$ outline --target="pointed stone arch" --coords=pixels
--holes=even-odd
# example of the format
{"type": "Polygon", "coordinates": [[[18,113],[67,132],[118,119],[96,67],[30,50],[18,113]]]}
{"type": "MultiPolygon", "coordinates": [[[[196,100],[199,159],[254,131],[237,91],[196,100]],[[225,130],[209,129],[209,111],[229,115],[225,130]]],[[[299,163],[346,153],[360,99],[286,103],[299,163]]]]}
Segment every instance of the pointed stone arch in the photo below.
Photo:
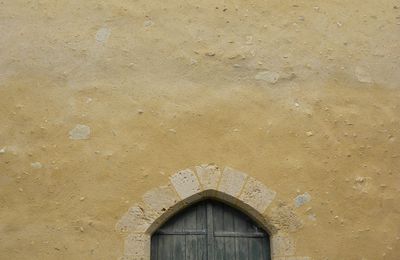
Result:
{"type": "Polygon", "coordinates": [[[273,214],[267,209],[278,194],[259,181],[243,172],[227,167],[222,171],[214,164],[195,166],[195,171],[188,169],[180,171],[170,176],[170,183],[151,189],[142,196],[142,200],[131,207],[116,224],[116,231],[126,234],[124,249],[124,255],[119,260],[150,260],[151,235],[170,218],[186,207],[204,199],[213,199],[218,200],[242,211],[264,228],[270,234],[272,256],[272,260],[312,260],[308,257],[295,257],[295,245],[286,228],[292,225],[289,220],[295,216],[293,212],[289,212],[290,218],[281,218],[281,214],[273,214]]]}

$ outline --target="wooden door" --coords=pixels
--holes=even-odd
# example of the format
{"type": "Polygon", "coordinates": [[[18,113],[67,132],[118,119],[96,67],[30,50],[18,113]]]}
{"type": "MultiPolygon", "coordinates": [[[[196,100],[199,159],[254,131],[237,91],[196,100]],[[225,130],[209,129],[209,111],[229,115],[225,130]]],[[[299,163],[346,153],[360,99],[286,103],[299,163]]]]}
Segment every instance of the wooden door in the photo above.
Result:
{"type": "Polygon", "coordinates": [[[151,259],[156,260],[258,260],[271,260],[270,251],[269,238],[268,234],[246,215],[239,211],[217,201],[207,200],[196,204],[184,210],[173,217],[153,234],[151,244],[151,259]]]}

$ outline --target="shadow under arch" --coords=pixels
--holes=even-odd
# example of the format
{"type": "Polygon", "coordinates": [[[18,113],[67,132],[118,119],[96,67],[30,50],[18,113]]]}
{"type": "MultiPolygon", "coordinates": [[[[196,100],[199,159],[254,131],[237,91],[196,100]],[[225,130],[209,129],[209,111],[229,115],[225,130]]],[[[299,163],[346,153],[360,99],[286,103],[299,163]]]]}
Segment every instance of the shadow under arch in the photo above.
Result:
{"type": "Polygon", "coordinates": [[[212,189],[201,191],[182,200],[172,206],[167,210],[160,216],[154,220],[152,224],[149,226],[145,232],[146,234],[151,235],[171,218],[178,214],[185,209],[195,204],[204,200],[213,200],[221,202],[233,208],[238,210],[247,216],[261,227],[265,231],[271,236],[272,236],[278,232],[278,228],[274,226],[270,218],[263,212],[259,212],[259,211],[243,201],[239,198],[230,195],[220,191],[212,189]]]}

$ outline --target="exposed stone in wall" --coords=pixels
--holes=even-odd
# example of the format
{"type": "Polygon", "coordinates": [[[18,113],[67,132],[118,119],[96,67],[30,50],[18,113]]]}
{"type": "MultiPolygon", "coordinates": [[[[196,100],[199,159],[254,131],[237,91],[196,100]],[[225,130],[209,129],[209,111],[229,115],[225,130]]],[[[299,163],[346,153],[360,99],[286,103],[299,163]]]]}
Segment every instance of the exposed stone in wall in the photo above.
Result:
{"type": "Polygon", "coordinates": [[[32,164],[31,162],[31,167],[34,169],[40,169],[44,166],[39,162],[33,162],[32,164]]]}
{"type": "Polygon", "coordinates": [[[294,199],[294,203],[296,207],[299,207],[307,203],[311,200],[311,196],[310,194],[306,192],[306,193],[299,195],[294,199]]]}
{"type": "Polygon", "coordinates": [[[105,27],[103,27],[99,29],[96,33],[96,34],[95,38],[97,42],[101,43],[105,43],[108,39],[111,33],[110,29],[105,27]]]}
{"type": "Polygon", "coordinates": [[[70,130],[69,134],[69,138],[73,140],[83,140],[88,139],[91,131],[89,126],[79,124],[74,127],[74,128],[70,130]]]}
{"type": "Polygon", "coordinates": [[[265,81],[269,83],[274,84],[279,81],[280,75],[278,72],[270,71],[263,71],[256,74],[255,77],[256,80],[260,80],[265,81]]]}
{"type": "Polygon", "coordinates": [[[355,69],[355,74],[357,78],[358,81],[362,83],[373,83],[373,80],[371,76],[367,71],[365,68],[357,66],[355,69]]]}

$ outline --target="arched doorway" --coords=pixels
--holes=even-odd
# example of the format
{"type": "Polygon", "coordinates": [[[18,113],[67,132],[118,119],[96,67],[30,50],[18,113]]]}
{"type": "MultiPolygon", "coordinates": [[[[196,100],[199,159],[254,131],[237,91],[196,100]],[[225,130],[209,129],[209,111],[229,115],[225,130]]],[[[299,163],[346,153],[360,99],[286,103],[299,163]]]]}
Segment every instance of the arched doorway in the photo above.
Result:
{"type": "Polygon", "coordinates": [[[191,259],[202,260],[221,260],[225,259],[246,260],[271,260],[269,236],[263,229],[247,216],[243,213],[223,203],[212,200],[204,200],[193,205],[183,210],[171,218],[152,235],[151,242],[151,260],[187,260],[191,259]]]}

